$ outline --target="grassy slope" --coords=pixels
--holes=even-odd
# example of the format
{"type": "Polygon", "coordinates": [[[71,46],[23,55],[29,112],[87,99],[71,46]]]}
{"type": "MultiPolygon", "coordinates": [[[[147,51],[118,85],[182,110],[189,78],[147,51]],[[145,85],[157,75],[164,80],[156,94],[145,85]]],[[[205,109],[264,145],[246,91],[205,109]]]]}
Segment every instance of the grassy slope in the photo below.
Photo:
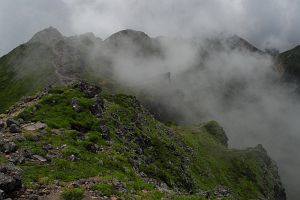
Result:
{"type": "Polygon", "coordinates": [[[45,156],[46,152],[41,147],[49,143],[55,147],[52,153],[58,154],[59,158],[53,158],[50,162],[43,165],[32,162],[27,162],[21,165],[24,171],[23,178],[25,185],[33,188],[40,184],[50,184],[57,180],[64,182],[72,181],[77,179],[97,176],[100,184],[94,186],[93,190],[99,190],[108,195],[112,194],[123,196],[127,199],[159,199],[163,197],[174,199],[200,199],[204,198],[194,194],[200,191],[211,191],[216,185],[220,184],[230,188],[234,197],[240,199],[254,199],[261,196],[266,196],[273,200],[274,182],[274,171],[269,170],[272,163],[262,148],[249,149],[244,151],[230,150],[215,137],[216,133],[211,133],[207,130],[220,130],[218,123],[212,122],[193,127],[176,127],[172,129],[157,121],[144,109],[134,97],[123,95],[112,95],[105,93],[101,95],[105,102],[105,111],[103,117],[97,118],[90,113],[89,106],[93,104],[95,100],[88,98],[76,88],[57,88],[42,100],[39,104],[24,111],[20,116],[26,120],[35,121],[45,121],[49,127],[38,142],[32,138],[39,133],[31,132],[23,133],[28,140],[17,144],[24,149],[31,149],[34,153],[45,156]],[[140,173],[165,183],[174,191],[193,194],[195,195],[181,195],[173,193],[162,193],[152,185],[141,178],[140,173]],[[126,183],[126,192],[117,192],[112,189],[111,180],[117,180],[126,183]],[[100,121],[108,127],[111,138],[110,142],[102,138],[99,127],[100,121]],[[80,113],[74,112],[70,104],[73,96],[78,99],[82,108],[80,113]],[[78,132],[71,129],[75,127],[82,127],[86,131],[84,139],[80,140],[76,136],[78,132]],[[95,153],[87,150],[88,145],[93,143],[102,147],[103,151],[95,153]],[[62,132],[55,134],[50,133],[52,128],[65,128],[62,132]],[[67,159],[72,154],[76,156],[76,160],[72,162],[67,159]],[[59,148],[66,143],[66,148],[59,148]],[[216,125],[215,129],[210,128],[216,125]]]}
{"type": "Polygon", "coordinates": [[[53,54],[49,48],[41,44],[35,43],[37,44],[25,44],[18,47],[8,54],[0,58],[0,113],[3,112],[10,106],[19,100],[21,97],[32,94],[53,82],[55,82],[57,79],[55,75],[55,69],[53,65],[53,54]]]}
{"type": "Polygon", "coordinates": [[[232,189],[235,194],[241,198],[250,199],[254,199],[261,195],[262,188],[268,188],[263,193],[269,196],[274,196],[273,190],[274,186],[274,181],[277,177],[276,175],[272,174],[270,169],[277,170],[262,148],[261,146],[241,151],[242,150],[230,150],[218,142],[202,127],[199,128],[194,128],[180,129],[179,133],[180,133],[191,147],[196,150],[196,156],[192,165],[194,176],[201,187],[209,190],[209,189],[217,184],[225,185],[232,189]]]}

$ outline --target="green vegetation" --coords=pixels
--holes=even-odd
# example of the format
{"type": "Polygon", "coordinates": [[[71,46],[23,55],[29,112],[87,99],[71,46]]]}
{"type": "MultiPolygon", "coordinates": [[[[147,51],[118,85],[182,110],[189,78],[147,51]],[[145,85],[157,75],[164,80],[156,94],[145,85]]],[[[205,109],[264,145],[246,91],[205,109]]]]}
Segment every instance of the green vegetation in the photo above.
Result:
{"type": "Polygon", "coordinates": [[[73,189],[65,189],[62,194],[62,195],[64,199],[65,200],[79,200],[83,199],[84,194],[84,190],[83,189],[75,188],[73,189]]]}
{"type": "Polygon", "coordinates": [[[218,184],[225,185],[233,190],[234,193],[240,198],[250,199],[260,197],[260,186],[266,183],[258,184],[258,177],[263,176],[263,171],[261,171],[261,166],[264,161],[260,163],[255,155],[250,154],[251,150],[247,151],[229,150],[215,139],[211,134],[207,133],[203,125],[198,128],[188,129],[181,129],[177,130],[184,138],[187,142],[195,151],[195,155],[191,168],[193,169],[192,172],[196,181],[203,189],[208,190],[218,184]]]}
{"type": "MultiPolygon", "coordinates": [[[[42,164],[34,161],[28,161],[20,165],[23,170],[23,182],[26,187],[34,188],[40,185],[53,183],[57,180],[63,183],[94,177],[99,177],[91,188],[107,196],[121,196],[127,199],[159,199],[163,197],[171,199],[204,199],[203,195],[199,196],[198,192],[209,191],[212,199],[216,197],[213,192],[218,185],[228,188],[230,195],[221,199],[256,199],[262,196],[273,200],[276,194],[273,188],[281,186],[279,181],[276,167],[261,146],[243,151],[237,150],[231,150],[227,148],[227,138],[222,128],[215,122],[210,122],[191,127],[167,126],[157,121],[133,96],[121,95],[100,94],[100,98],[104,105],[102,116],[96,117],[90,111],[91,106],[97,103],[96,98],[89,98],[75,85],[68,87],[61,87],[51,90],[38,104],[28,108],[18,116],[27,121],[41,121],[47,123],[48,127],[44,132],[22,132],[27,140],[17,143],[20,149],[28,149],[41,156],[54,155],[48,162],[42,164]],[[78,101],[80,106],[80,112],[73,110],[71,102],[75,97],[78,101]],[[49,150],[44,150],[43,145],[50,144],[53,148],[49,150]]],[[[71,196],[75,192],[71,190],[66,193],[71,196]]]]}
{"type": "Polygon", "coordinates": [[[53,65],[53,54],[51,50],[47,47],[41,44],[25,44],[18,47],[8,54],[0,58],[0,100],[1,98],[0,107],[0,113],[3,112],[16,102],[22,97],[27,95],[31,95],[49,85],[52,83],[57,81],[57,78],[55,74],[55,69],[53,65]]]}
{"type": "Polygon", "coordinates": [[[7,159],[2,155],[0,155],[0,165],[7,163],[7,159]]]}
{"type": "Polygon", "coordinates": [[[113,188],[111,184],[96,184],[98,185],[94,185],[93,190],[101,191],[103,195],[108,196],[110,196],[112,193],[113,188]]]}
{"type": "Polygon", "coordinates": [[[42,121],[48,124],[52,128],[62,128],[71,129],[72,126],[78,126],[78,128],[89,130],[97,130],[96,126],[98,121],[89,111],[89,107],[94,101],[90,99],[85,98],[82,93],[74,89],[68,90],[61,94],[55,94],[58,90],[58,89],[51,91],[51,95],[45,97],[41,103],[35,107],[32,108],[38,110],[33,114],[32,110],[27,110],[27,112],[23,112],[21,116],[25,121],[29,119],[33,121],[42,121]],[[70,104],[73,97],[76,97],[80,104],[82,111],[78,113],[74,111],[74,110],[70,104]]]}

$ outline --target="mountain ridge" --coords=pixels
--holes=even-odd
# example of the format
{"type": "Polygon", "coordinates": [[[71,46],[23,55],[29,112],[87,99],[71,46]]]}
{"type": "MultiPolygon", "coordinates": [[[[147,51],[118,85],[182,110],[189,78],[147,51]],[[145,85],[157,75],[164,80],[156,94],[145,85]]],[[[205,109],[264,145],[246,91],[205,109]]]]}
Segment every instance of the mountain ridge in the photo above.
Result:
{"type": "MultiPolygon", "coordinates": [[[[3,72],[2,77],[6,77],[5,70],[10,69],[13,73],[18,74],[18,70],[29,71],[34,69],[38,74],[40,64],[34,62],[38,61],[33,55],[33,58],[28,57],[31,55],[24,55],[23,51],[31,49],[31,54],[41,54],[37,57],[46,57],[42,60],[49,60],[46,71],[50,70],[54,77],[52,79],[41,84],[40,87],[47,87],[53,84],[63,84],[66,82],[79,78],[83,79],[92,77],[95,73],[100,74],[107,79],[111,79],[112,75],[111,60],[111,56],[106,54],[113,52],[116,54],[121,51],[130,52],[142,56],[159,57],[164,56],[160,49],[163,48],[156,41],[142,32],[131,30],[125,30],[117,32],[103,41],[103,40],[94,36],[93,34],[65,37],[56,29],[52,27],[50,27],[37,33],[26,43],[21,45],[11,52],[1,58],[1,63],[0,67],[3,72]],[[96,49],[100,49],[100,54],[96,56],[91,54],[96,49]],[[12,54],[20,56],[19,58],[9,58],[12,54]],[[40,48],[39,52],[34,51],[35,49],[34,45],[40,48]],[[18,66],[14,66],[14,62],[19,61],[18,66]],[[120,43],[118,47],[115,47],[116,43],[120,43]],[[115,35],[119,38],[116,41],[115,35]],[[125,43],[120,41],[122,40],[127,41],[125,43]],[[23,60],[28,60],[26,64],[23,60]],[[90,63],[91,57],[93,61],[90,63]],[[124,40],[123,35],[126,36],[124,40]],[[132,39],[127,40],[128,37],[132,39]]],[[[248,45],[244,40],[238,40],[236,35],[234,42],[233,48],[244,48],[244,44],[247,44],[245,49],[256,50],[256,48],[248,45]]],[[[8,100],[4,100],[6,106],[0,105],[0,111],[4,111],[9,105],[13,105],[8,100]]],[[[32,94],[32,92],[19,92],[19,95],[13,101],[27,94],[32,94]]],[[[14,80],[15,84],[21,84],[25,81],[21,79],[22,80],[14,80]]],[[[34,90],[37,86],[31,84],[27,88],[31,88],[34,90]]],[[[1,83],[2,87],[6,87],[4,80],[1,83]]],[[[41,76],[41,83],[44,80],[44,76],[41,76]]],[[[26,89],[27,82],[23,85],[26,89]]],[[[1,97],[5,99],[5,95],[1,96],[1,97]]],[[[13,77],[7,78],[10,79],[14,79],[13,77]]],[[[30,79],[30,77],[26,77],[26,79],[30,79]]]]}
{"type": "Polygon", "coordinates": [[[89,199],[111,199],[119,197],[138,199],[159,199],[163,198],[180,200],[191,199],[259,199],[282,200],[286,199],[284,190],[281,184],[276,165],[261,145],[243,150],[228,149],[226,134],[217,122],[213,121],[192,126],[184,127],[172,125],[166,126],[155,119],[139,102],[135,97],[121,94],[113,95],[107,89],[83,82],[75,82],[69,85],[52,88],[29,99],[25,99],[16,106],[9,114],[1,116],[0,121],[5,123],[2,129],[3,137],[0,142],[0,173],[14,181],[2,183],[0,177],[0,185],[6,197],[11,197],[15,199],[42,198],[46,199],[57,198],[71,199],[77,197],[89,199]],[[11,170],[22,169],[22,172],[14,171],[21,179],[2,170],[8,167],[6,159],[15,164],[8,164],[11,170]],[[19,181],[23,183],[22,189],[19,181]],[[55,185],[58,180],[59,184],[55,185]]]}

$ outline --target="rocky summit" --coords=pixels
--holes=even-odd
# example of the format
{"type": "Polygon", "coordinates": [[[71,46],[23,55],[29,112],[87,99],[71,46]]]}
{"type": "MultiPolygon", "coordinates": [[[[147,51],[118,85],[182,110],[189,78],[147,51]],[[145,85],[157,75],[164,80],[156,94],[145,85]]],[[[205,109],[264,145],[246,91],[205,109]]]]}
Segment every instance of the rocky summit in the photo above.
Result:
{"type": "Polygon", "coordinates": [[[228,140],[225,132],[217,122],[213,121],[192,126],[179,126],[172,124],[165,124],[157,121],[149,111],[133,96],[121,94],[112,94],[108,89],[84,82],[76,81],[68,85],[51,88],[18,103],[4,114],[1,115],[0,170],[0,199],[73,199],[179,199],[236,199],[247,200],[251,199],[286,200],[285,191],[281,183],[276,165],[261,145],[243,150],[230,149],[227,144],[228,140]]]}

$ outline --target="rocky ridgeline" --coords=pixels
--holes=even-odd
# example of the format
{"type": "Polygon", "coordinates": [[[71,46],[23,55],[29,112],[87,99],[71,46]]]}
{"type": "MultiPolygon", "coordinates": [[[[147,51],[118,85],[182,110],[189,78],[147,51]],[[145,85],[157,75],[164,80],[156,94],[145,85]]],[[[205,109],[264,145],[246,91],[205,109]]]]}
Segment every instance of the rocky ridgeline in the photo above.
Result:
{"type": "Polygon", "coordinates": [[[268,156],[266,151],[260,146],[243,151],[229,150],[227,146],[228,139],[223,129],[214,121],[190,128],[176,127],[168,127],[154,119],[152,115],[132,96],[105,94],[101,88],[84,82],[77,82],[68,86],[51,89],[37,100],[27,101],[29,107],[25,106],[24,102],[14,107],[14,111],[2,116],[0,123],[1,138],[0,143],[0,200],[8,198],[19,199],[73,199],[69,196],[74,195],[78,198],[111,200],[122,199],[184,199],[188,198],[201,199],[258,199],[285,200],[285,193],[280,181],[276,165],[268,156]]]}

